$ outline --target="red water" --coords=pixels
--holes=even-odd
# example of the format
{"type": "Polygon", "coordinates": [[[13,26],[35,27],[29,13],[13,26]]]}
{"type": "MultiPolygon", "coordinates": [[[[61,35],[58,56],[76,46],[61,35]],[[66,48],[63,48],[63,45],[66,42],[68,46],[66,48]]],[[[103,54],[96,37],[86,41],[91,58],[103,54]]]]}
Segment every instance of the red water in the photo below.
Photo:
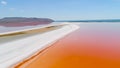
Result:
{"type": "Polygon", "coordinates": [[[21,68],[25,66],[25,68],[120,68],[120,24],[116,24],[118,23],[114,24],[80,24],[80,29],[79,29],[65,37],[57,42],[49,48],[38,55],[34,60],[29,63],[28,62],[23,64],[24,65],[18,66],[21,68]]]}

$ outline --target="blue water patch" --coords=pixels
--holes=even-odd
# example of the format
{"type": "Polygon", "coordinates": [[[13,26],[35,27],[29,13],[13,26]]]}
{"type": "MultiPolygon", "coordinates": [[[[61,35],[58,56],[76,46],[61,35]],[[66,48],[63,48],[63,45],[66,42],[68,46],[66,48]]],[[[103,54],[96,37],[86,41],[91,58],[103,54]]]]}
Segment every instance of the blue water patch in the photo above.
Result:
{"type": "Polygon", "coordinates": [[[107,19],[109,20],[105,19],[107,20],[64,20],[54,21],[57,22],[105,22],[114,23],[117,22],[115,23],[120,23],[120,19],[107,19]]]}

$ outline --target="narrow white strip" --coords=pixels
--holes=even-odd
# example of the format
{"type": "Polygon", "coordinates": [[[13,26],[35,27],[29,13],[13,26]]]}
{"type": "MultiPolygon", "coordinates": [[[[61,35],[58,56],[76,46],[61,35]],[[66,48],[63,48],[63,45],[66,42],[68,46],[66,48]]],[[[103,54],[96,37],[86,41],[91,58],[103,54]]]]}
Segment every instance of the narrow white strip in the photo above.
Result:
{"type": "MultiPolygon", "coordinates": [[[[19,62],[21,62],[27,58],[31,56],[38,51],[40,51],[43,47],[47,47],[47,45],[53,42],[54,42],[59,39],[63,37],[73,31],[79,28],[79,26],[73,24],[69,24],[67,25],[66,25],[62,27],[59,29],[58,29],[48,32],[42,34],[38,34],[33,36],[28,37],[17,40],[12,41],[5,43],[1,44],[0,42],[0,68],[9,68],[13,65],[19,62]]],[[[4,38],[3,40],[5,40],[4,38]]]]}

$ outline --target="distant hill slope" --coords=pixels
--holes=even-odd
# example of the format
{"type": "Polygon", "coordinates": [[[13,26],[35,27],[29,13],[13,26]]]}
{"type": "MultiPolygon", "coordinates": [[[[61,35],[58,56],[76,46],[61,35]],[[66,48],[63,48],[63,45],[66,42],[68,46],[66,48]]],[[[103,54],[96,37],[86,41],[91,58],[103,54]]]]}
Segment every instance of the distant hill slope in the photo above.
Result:
{"type": "Polygon", "coordinates": [[[31,26],[38,25],[49,24],[53,22],[54,22],[54,20],[46,18],[32,18],[18,17],[8,17],[0,19],[0,26],[12,27],[25,26],[31,26]]]}

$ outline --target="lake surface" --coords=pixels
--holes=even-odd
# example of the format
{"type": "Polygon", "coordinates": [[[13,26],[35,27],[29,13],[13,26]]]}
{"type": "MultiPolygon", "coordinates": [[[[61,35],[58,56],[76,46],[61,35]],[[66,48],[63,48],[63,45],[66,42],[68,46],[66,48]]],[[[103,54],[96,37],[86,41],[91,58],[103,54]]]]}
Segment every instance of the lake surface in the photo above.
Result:
{"type": "Polygon", "coordinates": [[[0,33],[8,32],[20,30],[29,29],[30,28],[41,27],[41,25],[37,25],[39,26],[30,26],[18,27],[8,27],[0,26],[0,33]]]}
{"type": "Polygon", "coordinates": [[[14,31],[24,30],[27,29],[38,28],[48,26],[53,24],[45,24],[43,25],[37,25],[25,26],[14,26],[8,27],[4,26],[0,26],[0,33],[2,33],[14,31]]]}
{"type": "Polygon", "coordinates": [[[72,33],[68,35],[64,38],[58,41],[49,48],[48,48],[40,53],[34,60],[34,62],[30,62],[30,64],[24,63],[21,67],[25,66],[27,68],[120,68],[120,24],[118,23],[103,23],[105,24],[97,23],[82,23],[79,25],[80,27],[81,28],[72,33]]]}

